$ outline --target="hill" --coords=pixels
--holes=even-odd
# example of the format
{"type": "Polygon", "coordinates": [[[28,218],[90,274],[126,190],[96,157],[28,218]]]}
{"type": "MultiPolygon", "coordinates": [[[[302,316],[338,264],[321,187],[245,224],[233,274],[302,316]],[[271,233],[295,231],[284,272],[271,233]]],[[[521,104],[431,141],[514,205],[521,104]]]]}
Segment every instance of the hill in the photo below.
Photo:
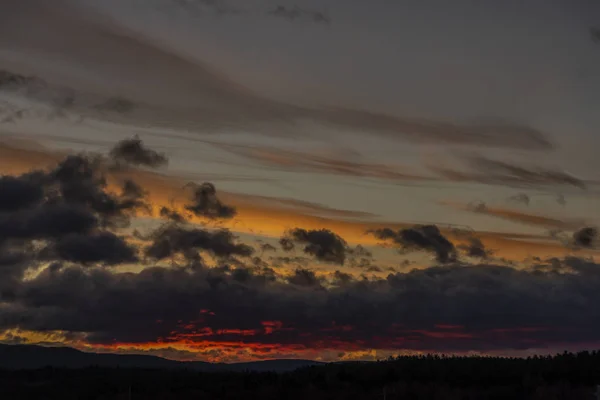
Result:
{"type": "Polygon", "coordinates": [[[223,363],[195,362],[184,362],[171,360],[149,355],[130,355],[90,353],[67,347],[49,347],[34,345],[0,345],[0,368],[12,370],[19,369],[35,369],[47,367],[64,368],[84,368],[92,366],[110,368],[179,369],[190,369],[195,371],[212,372],[226,371],[231,372],[241,372],[245,371],[260,372],[282,372],[291,371],[302,367],[323,364],[310,360],[286,359],[227,364],[223,363]]]}

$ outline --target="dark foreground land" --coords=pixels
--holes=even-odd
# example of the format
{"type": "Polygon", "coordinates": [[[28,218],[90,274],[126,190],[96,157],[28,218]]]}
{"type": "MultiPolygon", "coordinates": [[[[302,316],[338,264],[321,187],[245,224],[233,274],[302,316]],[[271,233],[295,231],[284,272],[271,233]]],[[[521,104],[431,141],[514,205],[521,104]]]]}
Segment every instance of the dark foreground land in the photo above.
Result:
{"type": "Polygon", "coordinates": [[[450,399],[454,400],[479,399],[566,399],[571,400],[594,399],[595,385],[600,382],[600,352],[575,354],[563,354],[552,357],[537,357],[525,359],[487,358],[449,358],[433,356],[407,357],[372,363],[340,363],[306,367],[290,372],[205,372],[187,369],[143,369],[94,367],[71,369],[50,367],[39,369],[16,370],[0,369],[0,398],[25,400],[34,399],[78,400],[83,399],[141,399],[145,400],[172,399],[359,399],[450,399]]]}

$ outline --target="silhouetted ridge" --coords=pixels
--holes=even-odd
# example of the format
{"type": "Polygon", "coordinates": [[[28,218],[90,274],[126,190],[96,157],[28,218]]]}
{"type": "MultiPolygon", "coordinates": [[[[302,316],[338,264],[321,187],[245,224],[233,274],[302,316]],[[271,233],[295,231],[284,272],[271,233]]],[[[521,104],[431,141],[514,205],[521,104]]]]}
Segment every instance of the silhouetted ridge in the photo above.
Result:
{"type": "Polygon", "coordinates": [[[200,371],[268,371],[277,372],[288,371],[308,366],[317,365],[322,363],[308,360],[270,360],[230,364],[195,361],[177,361],[149,355],[111,354],[89,353],[66,347],[48,347],[33,345],[0,345],[0,369],[35,369],[48,367],[77,369],[92,367],[115,368],[174,369],[190,369],[200,371]]]}

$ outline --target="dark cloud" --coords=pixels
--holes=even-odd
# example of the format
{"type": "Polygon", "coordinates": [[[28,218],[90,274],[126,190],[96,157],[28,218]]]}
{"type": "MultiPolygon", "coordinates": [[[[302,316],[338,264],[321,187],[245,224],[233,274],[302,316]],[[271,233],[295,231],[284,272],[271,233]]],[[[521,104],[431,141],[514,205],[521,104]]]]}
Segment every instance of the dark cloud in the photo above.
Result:
{"type": "Polygon", "coordinates": [[[477,258],[486,259],[492,254],[492,251],[487,249],[479,238],[472,237],[468,239],[468,244],[462,245],[458,247],[464,251],[465,255],[469,257],[477,258]]]}
{"type": "Polygon", "coordinates": [[[59,238],[71,234],[85,234],[93,231],[98,227],[99,221],[97,217],[89,210],[83,207],[63,204],[45,204],[30,210],[22,210],[14,213],[6,214],[0,214],[0,242],[17,239],[17,240],[52,239],[59,238]]]}
{"type": "Polygon", "coordinates": [[[150,149],[146,148],[137,135],[135,137],[118,142],[110,151],[110,157],[117,163],[138,166],[143,166],[155,168],[168,164],[168,158],[163,154],[150,149]]]}
{"type": "Polygon", "coordinates": [[[131,179],[126,179],[122,184],[120,200],[120,208],[124,210],[132,210],[143,211],[149,214],[152,214],[152,206],[146,201],[148,193],[140,186],[131,179]]]}
{"type": "Polygon", "coordinates": [[[348,247],[344,239],[330,230],[325,229],[315,230],[307,230],[300,228],[295,228],[286,233],[283,242],[280,239],[280,244],[286,243],[287,244],[295,242],[304,246],[303,251],[321,261],[343,265],[346,259],[346,255],[348,247]]]}
{"type": "Polygon", "coordinates": [[[162,218],[170,220],[176,223],[184,223],[188,220],[185,216],[173,209],[163,206],[159,211],[159,216],[162,218]]]}
{"type": "Polygon", "coordinates": [[[46,177],[47,184],[55,190],[54,194],[60,198],[65,203],[87,207],[98,215],[105,226],[112,225],[127,225],[131,214],[147,206],[142,200],[143,192],[133,181],[124,181],[122,195],[118,196],[107,191],[107,182],[103,172],[104,168],[101,158],[97,156],[73,155],[67,157],[53,170],[46,177]]]}
{"type": "Polygon", "coordinates": [[[380,240],[390,240],[395,244],[400,246],[403,250],[410,251],[425,251],[434,253],[438,262],[445,263],[456,261],[457,253],[454,244],[447,239],[441,232],[437,226],[431,225],[422,225],[396,231],[388,228],[380,229],[370,232],[372,234],[380,240]]]}
{"type": "Polygon", "coordinates": [[[73,234],[62,237],[54,243],[52,247],[48,249],[53,259],[61,260],[84,264],[93,264],[100,263],[108,265],[114,265],[126,263],[130,263],[138,261],[137,254],[137,250],[126,242],[124,238],[118,236],[111,232],[100,232],[87,235],[73,234]]]}
{"type": "Polygon", "coordinates": [[[596,243],[598,239],[598,229],[593,227],[585,227],[573,233],[573,241],[576,246],[586,248],[592,248],[596,243]]]}
{"type": "Polygon", "coordinates": [[[331,283],[335,286],[343,286],[351,283],[355,280],[353,276],[353,275],[336,270],[334,273],[333,278],[331,283]]]}
{"type": "Polygon", "coordinates": [[[44,194],[42,186],[35,180],[35,175],[27,174],[18,177],[8,176],[0,176],[0,212],[9,212],[30,207],[42,201],[44,194]]]}
{"type": "Polygon", "coordinates": [[[359,268],[367,268],[371,267],[371,263],[373,260],[373,253],[361,245],[359,245],[354,248],[348,248],[347,251],[349,266],[359,268]]]}
{"type": "Polygon", "coordinates": [[[302,268],[306,267],[310,264],[311,260],[309,258],[296,256],[292,257],[282,256],[284,257],[270,257],[270,261],[274,267],[292,267],[297,268],[302,267],[302,268]]]}
{"type": "Polygon", "coordinates": [[[255,345],[273,345],[320,349],[356,349],[357,340],[364,349],[402,349],[451,351],[541,348],[594,341],[599,328],[600,312],[596,306],[600,300],[600,267],[588,261],[572,258],[564,260],[552,260],[525,270],[488,264],[439,266],[390,275],[386,278],[357,279],[338,271],[332,278],[331,285],[326,285],[309,270],[297,270],[289,277],[273,279],[273,273],[252,269],[163,268],[151,267],[137,273],[116,273],[100,269],[72,267],[44,271],[34,278],[23,282],[10,306],[0,308],[0,329],[20,328],[42,331],[65,331],[74,334],[85,332],[91,343],[145,343],[160,340],[166,344],[185,339],[189,343],[242,343],[249,348],[255,345]],[[451,334],[439,328],[441,324],[455,327],[451,334]]]}
{"type": "Polygon", "coordinates": [[[296,269],[292,275],[286,279],[291,284],[296,286],[313,287],[320,285],[319,280],[313,271],[305,269],[296,269]]]}
{"type": "Polygon", "coordinates": [[[236,238],[231,231],[225,230],[210,231],[202,229],[188,229],[175,225],[166,225],[159,228],[151,234],[152,244],[145,249],[145,254],[152,259],[160,260],[172,257],[178,254],[182,255],[188,259],[199,259],[198,251],[206,251],[218,257],[245,256],[250,256],[254,252],[253,248],[245,244],[236,243],[236,238]]]}
{"type": "Polygon", "coordinates": [[[37,267],[36,256],[36,252],[32,243],[13,242],[9,243],[4,242],[0,244],[0,301],[12,301],[16,294],[16,290],[20,285],[27,269],[33,269],[37,267]]]}
{"type": "Polygon", "coordinates": [[[206,182],[201,185],[194,187],[192,202],[184,208],[198,216],[201,216],[212,219],[226,219],[233,218],[237,213],[234,207],[228,206],[222,203],[218,198],[215,186],[211,183],[206,182]]]}
{"type": "Polygon", "coordinates": [[[316,23],[320,23],[328,25],[331,24],[331,19],[327,13],[323,12],[315,11],[302,8],[298,6],[287,7],[280,5],[274,9],[267,12],[267,15],[292,21],[301,20],[308,20],[316,23]]]}
{"type": "Polygon", "coordinates": [[[125,239],[109,229],[116,229],[128,225],[131,217],[139,211],[149,207],[145,200],[146,193],[132,180],[124,180],[119,194],[109,191],[104,172],[106,168],[102,157],[94,154],[69,155],[48,170],[36,170],[21,175],[0,177],[0,266],[0,289],[3,299],[20,287],[19,281],[27,270],[35,270],[44,262],[65,262],[81,264],[88,266],[97,264],[112,265],[137,261],[137,249],[126,243],[125,239]]]}
{"type": "Polygon", "coordinates": [[[261,243],[260,246],[259,246],[262,253],[269,252],[276,252],[277,250],[278,249],[274,246],[268,243],[261,243]]]}
{"type": "Polygon", "coordinates": [[[279,239],[279,243],[283,251],[288,252],[292,251],[295,249],[295,245],[292,239],[284,236],[285,237],[283,237],[279,239]]]}

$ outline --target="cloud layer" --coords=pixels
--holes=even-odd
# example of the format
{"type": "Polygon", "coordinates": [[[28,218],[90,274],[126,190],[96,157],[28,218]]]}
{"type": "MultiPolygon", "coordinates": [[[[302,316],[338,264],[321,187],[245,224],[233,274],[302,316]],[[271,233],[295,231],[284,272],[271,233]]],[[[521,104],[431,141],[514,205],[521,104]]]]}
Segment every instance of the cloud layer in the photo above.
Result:
{"type": "MultiPolygon", "coordinates": [[[[98,12],[74,6],[65,0],[54,1],[51,6],[41,0],[24,0],[4,7],[0,22],[0,48],[6,49],[10,57],[0,56],[0,67],[4,69],[4,89],[14,89],[21,94],[49,103],[61,110],[85,117],[123,121],[139,124],[201,130],[205,132],[238,131],[288,135],[298,134],[297,122],[312,122],[337,129],[383,134],[418,142],[466,144],[544,150],[554,147],[543,133],[533,127],[510,124],[472,124],[455,121],[436,121],[348,108],[319,108],[296,105],[270,98],[247,88],[188,54],[183,54],[158,40],[98,12]],[[47,64],[48,54],[61,60],[61,64],[47,64]],[[110,65],[101,61],[111,59],[110,65]],[[138,65],[145,65],[142,73],[138,65]]],[[[315,20],[319,14],[299,9],[277,8],[277,15],[310,16],[315,20]]]]}
{"type": "MultiPolygon", "coordinates": [[[[162,224],[129,236],[127,228],[132,219],[158,209],[147,205],[150,198],[140,183],[125,179],[117,192],[106,183],[112,160],[97,154],[68,155],[51,168],[0,177],[0,299],[0,330],[7,338],[24,331],[45,337],[55,335],[68,344],[107,350],[121,347],[140,350],[169,347],[198,353],[198,357],[214,360],[234,360],[340,352],[389,351],[494,352],[584,345],[595,339],[600,277],[600,266],[590,259],[570,257],[539,260],[523,268],[494,261],[492,251],[473,233],[456,243],[435,225],[370,230],[377,239],[390,242],[402,251],[431,253],[436,257],[431,267],[387,273],[372,263],[372,253],[361,246],[352,248],[344,238],[331,229],[292,228],[280,238],[285,251],[299,248],[312,262],[285,269],[264,256],[279,250],[265,243],[255,246],[243,242],[228,229],[203,227],[161,209],[162,224]],[[365,268],[380,275],[354,274],[352,268],[366,259],[365,268]],[[332,267],[323,271],[310,266],[322,262],[332,267]],[[135,272],[123,268],[137,263],[135,272]]],[[[573,233],[573,244],[590,249],[597,247],[597,229],[587,228],[573,233]]],[[[218,198],[213,184],[201,186],[223,206],[231,207],[218,198]]],[[[200,213],[205,223],[229,216],[200,213]]],[[[188,199],[192,213],[201,202],[195,194],[188,199]]]]}

